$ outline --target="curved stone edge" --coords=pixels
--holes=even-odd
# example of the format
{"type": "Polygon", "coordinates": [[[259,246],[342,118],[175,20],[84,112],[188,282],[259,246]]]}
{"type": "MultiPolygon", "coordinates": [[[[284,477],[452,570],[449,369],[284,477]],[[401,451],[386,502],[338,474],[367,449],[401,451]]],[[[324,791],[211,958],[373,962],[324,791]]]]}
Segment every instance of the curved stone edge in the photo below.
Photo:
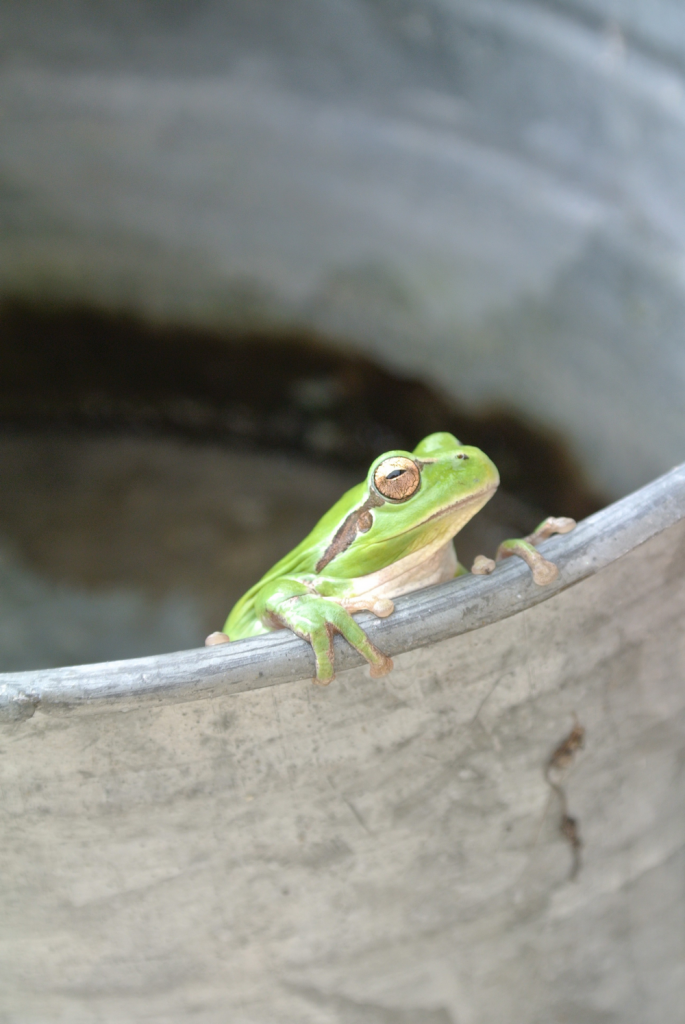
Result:
{"type": "MultiPolygon", "coordinates": [[[[685,517],[685,462],[648,485],[582,521],[569,535],[553,537],[540,548],[559,567],[559,580],[543,588],[533,583],[529,570],[519,559],[510,559],[489,576],[472,576],[423,590],[397,600],[395,614],[382,621],[367,613],[358,617],[374,643],[392,656],[479,628],[527,609],[592,575],[685,517]]],[[[111,703],[123,709],[127,702],[192,700],[211,697],[214,693],[241,692],[312,677],[315,659],[308,644],[286,631],[229,644],[129,660],[34,671],[0,674],[0,718],[15,720],[31,717],[37,708],[55,710],[76,708],[102,710],[111,703]]],[[[338,636],[335,641],[337,670],[341,671],[363,664],[361,657],[338,636]]]]}

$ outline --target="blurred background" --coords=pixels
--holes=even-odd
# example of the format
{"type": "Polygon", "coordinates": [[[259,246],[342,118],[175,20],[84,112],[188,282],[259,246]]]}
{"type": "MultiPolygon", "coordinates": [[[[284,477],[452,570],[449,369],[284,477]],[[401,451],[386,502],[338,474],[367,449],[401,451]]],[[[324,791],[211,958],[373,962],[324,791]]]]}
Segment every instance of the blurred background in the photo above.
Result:
{"type": "Polygon", "coordinates": [[[432,430],[448,430],[486,450],[502,471],[502,490],[458,540],[463,562],[532,527],[546,514],[583,516],[653,479],[685,457],[685,6],[673,0],[251,0],[3,0],[0,14],[0,671],[119,658],[199,646],[246,588],[297,541],[382,450],[411,447],[432,430]]]}

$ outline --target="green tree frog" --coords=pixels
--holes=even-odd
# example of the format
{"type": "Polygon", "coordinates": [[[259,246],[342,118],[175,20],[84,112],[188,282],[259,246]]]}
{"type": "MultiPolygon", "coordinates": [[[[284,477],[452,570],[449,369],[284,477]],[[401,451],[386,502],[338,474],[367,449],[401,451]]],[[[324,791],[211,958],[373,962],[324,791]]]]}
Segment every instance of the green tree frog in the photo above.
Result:
{"type": "MultiPolygon", "coordinates": [[[[326,686],[334,677],[333,636],[339,632],[369,663],[372,677],[390,672],[393,662],[370,641],[352,614],[367,609],[380,618],[392,614],[396,597],[468,573],[458,562],[452,539],[495,493],[499,483],[498,469],[480,449],[462,444],[451,434],[442,432],[429,435],[411,452],[396,450],[381,455],[372,463],[366,481],[352,488],[326,513],[305,539],[252,586],[231,611],[222,632],[209,635],[207,645],[260,635],[286,627],[311,644],[316,658],[316,682],[326,686]]],[[[530,537],[505,541],[497,551],[497,560],[514,554],[526,560],[537,584],[551,583],[559,572],[554,564],[544,559],[534,545],[554,533],[566,532],[575,526],[574,520],[549,518],[530,537]]],[[[479,575],[494,571],[495,561],[478,555],[471,570],[479,575]]]]}

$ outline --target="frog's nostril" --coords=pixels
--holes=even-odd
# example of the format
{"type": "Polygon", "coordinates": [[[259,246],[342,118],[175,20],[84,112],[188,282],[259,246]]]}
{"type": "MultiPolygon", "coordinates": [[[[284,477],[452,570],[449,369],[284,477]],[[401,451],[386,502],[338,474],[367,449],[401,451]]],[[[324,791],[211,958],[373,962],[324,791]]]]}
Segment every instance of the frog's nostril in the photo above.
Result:
{"type": "Polygon", "coordinates": [[[457,456],[458,459],[466,460],[470,459],[468,455],[464,453],[458,453],[457,456]]]}

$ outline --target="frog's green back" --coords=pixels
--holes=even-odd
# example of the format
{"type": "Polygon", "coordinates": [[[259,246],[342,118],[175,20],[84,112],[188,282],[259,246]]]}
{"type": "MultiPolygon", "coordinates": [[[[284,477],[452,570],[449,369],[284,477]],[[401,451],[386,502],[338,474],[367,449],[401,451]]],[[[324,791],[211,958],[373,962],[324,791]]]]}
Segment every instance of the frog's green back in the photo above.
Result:
{"type": "Polygon", "coordinates": [[[346,492],[320,520],[302,542],[274,565],[267,573],[244,594],[231,611],[224,627],[224,632],[233,639],[240,639],[270,632],[256,617],[254,609],[256,596],[268,581],[287,575],[314,572],[317,563],[329,545],[330,540],[351,510],[361,503],[366,494],[366,483],[362,482],[346,492]]]}

